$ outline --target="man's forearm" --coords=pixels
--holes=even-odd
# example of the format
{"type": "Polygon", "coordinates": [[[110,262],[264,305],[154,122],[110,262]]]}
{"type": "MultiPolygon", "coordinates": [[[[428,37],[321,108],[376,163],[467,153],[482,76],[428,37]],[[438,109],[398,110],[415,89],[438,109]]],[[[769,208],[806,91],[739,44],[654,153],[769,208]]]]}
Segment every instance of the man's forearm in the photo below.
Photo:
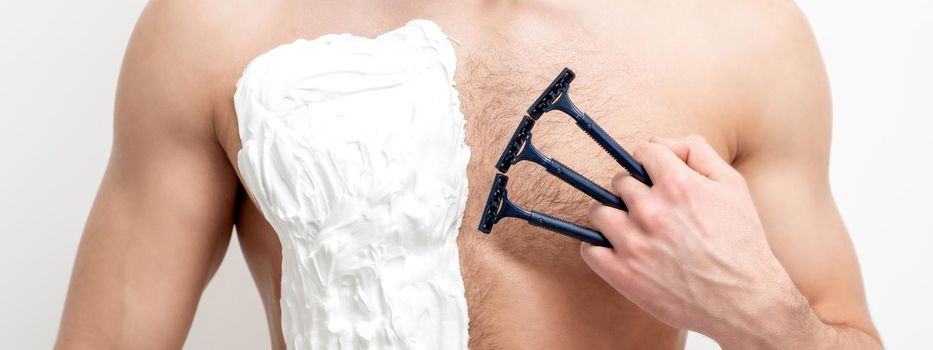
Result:
{"type": "Polygon", "coordinates": [[[758,315],[750,318],[755,321],[748,324],[731,327],[722,334],[713,337],[725,349],[883,349],[882,343],[866,332],[849,326],[828,324],[819,319],[807,300],[795,289],[776,293],[758,307],[758,315]]]}

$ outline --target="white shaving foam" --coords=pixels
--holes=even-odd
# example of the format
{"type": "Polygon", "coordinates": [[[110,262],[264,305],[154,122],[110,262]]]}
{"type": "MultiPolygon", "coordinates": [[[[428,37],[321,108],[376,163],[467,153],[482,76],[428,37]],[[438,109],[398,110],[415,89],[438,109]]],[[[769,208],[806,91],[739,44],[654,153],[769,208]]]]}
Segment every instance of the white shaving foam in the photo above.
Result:
{"type": "Polygon", "coordinates": [[[281,289],[282,329],[290,349],[466,349],[468,318],[456,240],[467,197],[466,167],[471,152],[464,142],[464,120],[453,80],[456,56],[446,35],[431,21],[417,20],[372,39],[345,34],[324,36],[277,47],[251,61],[238,82],[234,100],[242,146],[238,154],[238,166],[247,190],[279,236],[283,255],[281,289]]]}

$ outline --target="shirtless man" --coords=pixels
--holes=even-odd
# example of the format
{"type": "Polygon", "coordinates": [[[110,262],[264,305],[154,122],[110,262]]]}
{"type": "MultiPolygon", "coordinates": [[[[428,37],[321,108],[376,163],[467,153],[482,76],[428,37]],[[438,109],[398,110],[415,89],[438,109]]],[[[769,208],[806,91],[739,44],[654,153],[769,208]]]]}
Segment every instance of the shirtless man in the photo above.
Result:
{"type": "MultiPolygon", "coordinates": [[[[830,193],[827,172],[831,125],[830,97],[820,55],[804,17],[790,1],[476,1],[356,1],[154,0],[146,8],[129,43],[117,93],[112,156],[80,245],[57,344],[58,349],[166,349],[182,347],[202,291],[222,260],[234,226],[266,309],[274,349],[284,348],[279,322],[280,248],[277,236],[245,194],[238,178],[235,156],[240,147],[232,99],[235,83],[247,63],[262,52],[295,39],[345,32],[372,37],[415,18],[431,19],[457,41],[457,82],[467,123],[467,142],[473,152],[468,171],[470,194],[458,241],[470,315],[471,349],[682,349],[687,326],[706,331],[725,347],[881,348],[879,337],[868,315],[857,260],[830,193]],[[563,66],[573,67],[579,77],[574,85],[574,100],[629,150],[646,143],[651,136],[677,138],[639,147],[636,155],[643,163],[669,162],[663,169],[700,169],[718,159],[717,172],[731,171],[730,192],[703,192],[710,200],[750,193],[744,216],[759,219],[761,240],[737,238],[748,250],[718,247],[745,256],[719,256],[726,262],[742,261],[767,271],[768,296],[785,303],[743,304],[767,289],[719,278],[719,289],[682,289],[677,278],[656,278],[654,291],[626,289],[635,274],[621,275],[613,263],[635,265],[603,248],[584,246],[584,255],[608,284],[582,260],[579,242],[511,220],[502,221],[490,236],[475,231],[494,170],[493,163],[528,104],[563,66]],[[697,292],[679,300],[673,293],[684,290],[697,292]],[[769,277],[782,276],[793,282],[788,287],[769,277]],[[707,143],[681,136],[701,134],[707,143]],[[670,155],[685,159],[676,165],[670,155]]],[[[608,187],[619,167],[566,118],[553,117],[536,127],[536,140],[546,152],[608,187]]],[[[590,199],[534,167],[518,165],[510,171],[514,201],[586,224],[590,199]]],[[[655,230],[648,225],[624,226],[618,214],[595,206],[589,217],[613,239],[655,230]]],[[[681,261],[645,248],[645,270],[674,272],[681,261]]],[[[638,190],[620,176],[612,187],[625,196],[638,196],[638,190]]],[[[707,208],[708,224],[721,228],[727,217],[707,208]]],[[[678,182],[658,173],[656,187],[678,182]]]]}

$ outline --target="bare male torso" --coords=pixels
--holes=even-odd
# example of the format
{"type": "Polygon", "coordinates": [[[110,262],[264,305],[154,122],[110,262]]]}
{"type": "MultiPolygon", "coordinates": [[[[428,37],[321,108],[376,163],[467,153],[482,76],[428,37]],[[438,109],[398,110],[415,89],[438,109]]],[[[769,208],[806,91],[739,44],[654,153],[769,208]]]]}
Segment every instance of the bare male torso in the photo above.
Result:
{"type": "MultiPolygon", "coordinates": [[[[820,172],[799,174],[803,182],[809,175],[819,189],[799,194],[787,194],[796,184],[783,184],[768,177],[769,166],[782,166],[781,158],[767,151],[781,142],[775,138],[794,135],[780,126],[816,116],[815,126],[801,125],[804,139],[789,149],[815,147],[817,155],[804,159],[819,168],[824,157],[818,150],[828,147],[828,103],[822,67],[805,23],[792,4],[779,1],[555,1],[479,2],[281,1],[168,1],[150,3],[129,46],[118,98],[114,156],[104,185],[156,181],[157,165],[139,164],[133,150],[121,151],[120,144],[147,144],[144,134],[163,133],[184,139],[181,146],[152,141],[153,157],[186,164],[194,179],[164,184],[166,194],[142,193],[142,197],[164,201],[166,214],[175,206],[192,209],[176,218],[158,217],[207,236],[191,243],[192,235],[169,234],[142,253],[160,256],[156,248],[189,243],[180,254],[185,258],[162,269],[141,267],[124,257],[117,264],[129,265],[121,275],[188,268],[181,284],[195,290],[165,303],[185,327],[201,290],[219,263],[229,235],[229,225],[235,223],[240,243],[265,305],[274,347],[283,348],[279,319],[280,249],[277,237],[236,181],[236,154],[240,147],[232,101],[235,83],[246,64],[258,54],[295,39],[345,32],[372,37],[418,17],[433,20],[453,39],[458,61],[456,80],[467,122],[467,142],[473,151],[468,170],[470,193],[458,241],[470,315],[471,349],[554,349],[683,348],[685,332],[662,324],[618,294],[589,270],[580,258],[578,242],[510,220],[502,221],[488,237],[475,230],[500,151],[529,104],[563,66],[573,67],[578,76],[571,93],[577,103],[628,149],[652,136],[704,135],[723,158],[732,162],[749,180],[774,250],[810,303],[828,303],[824,316],[858,324],[867,322],[857,267],[826,281],[823,268],[807,269],[817,256],[790,245],[800,234],[778,221],[791,213],[781,207],[784,198],[817,194],[829,198],[815,214],[826,216],[811,223],[836,230],[817,244],[842,250],[828,259],[831,267],[855,262],[820,172]],[[121,115],[145,114],[154,107],[180,122],[163,124],[155,114],[151,125],[121,115]],[[180,203],[167,198],[176,187],[205,193],[180,203]],[[801,72],[785,77],[784,64],[801,72]],[[147,72],[147,65],[167,67],[160,72],[147,72]],[[136,169],[115,174],[112,169],[124,167],[136,169]],[[776,116],[797,113],[782,122],[776,116]],[[170,103],[177,98],[191,103],[170,103]]],[[[618,166],[566,117],[547,115],[535,130],[535,141],[547,153],[606,186],[618,166]]],[[[589,199],[534,166],[522,164],[510,170],[512,198],[524,205],[583,223],[589,199]]],[[[90,307],[70,301],[89,291],[73,283],[60,341],[82,337],[68,333],[69,317],[90,307]]],[[[105,249],[103,244],[86,234],[81,251],[105,249]]],[[[107,191],[103,188],[94,212],[108,211],[107,191]]],[[[74,277],[95,265],[79,255],[74,277]]],[[[115,225],[92,217],[87,232],[115,225]]],[[[184,340],[165,323],[168,345],[184,340]]],[[[124,299],[141,301],[146,291],[124,299]]],[[[139,240],[129,238],[119,243],[129,245],[139,240]]],[[[124,308],[147,308],[127,303],[124,308]]]]}

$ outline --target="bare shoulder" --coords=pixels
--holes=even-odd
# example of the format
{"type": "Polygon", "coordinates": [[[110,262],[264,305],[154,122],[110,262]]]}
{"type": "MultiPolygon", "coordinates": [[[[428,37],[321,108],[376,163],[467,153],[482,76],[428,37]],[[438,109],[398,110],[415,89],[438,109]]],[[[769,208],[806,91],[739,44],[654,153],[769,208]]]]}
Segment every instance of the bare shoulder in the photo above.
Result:
{"type": "Polygon", "coordinates": [[[145,53],[147,63],[168,74],[179,74],[186,77],[175,82],[190,85],[200,90],[209,91],[217,88],[229,75],[245,65],[267,38],[273,35],[276,12],[275,1],[237,0],[231,1],[209,0],[186,1],[182,0],[154,0],[147,5],[135,29],[129,51],[136,49],[145,53]]]}
{"type": "Polygon", "coordinates": [[[241,0],[224,1],[216,0],[154,0],[149,2],[138,21],[128,47],[122,70],[117,102],[118,123],[121,115],[134,116],[124,124],[144,124],[138,129],[154,130],[165,129],[162,139],[172,138],[198,141],[202,145],[216,146],[229,132],[229,118],[218,118],[227,110],[235,88],[235,83],[246,64],[261,51],[268,49],[269,44],[284,26],[276,18],[282,11],[275,1],[241,0]],[[147,114],[147,110],[159,112],[147,114]]]}
{"type": "Polygon", "coordinates": [[[737,52],[750,54],[773,53],[777,50],[798,48],[802,48],[813,44],[812,32],[806,17],[794,1],[784,0],[756,0],[752,1],[720,0],[718,6],[706,6],[706,11],[710,11],[708,18],[712,21],[721,24],[713,28],[719,29],[718,34],[723,35],[727,38],[737,52]]]}
{"type": "Polygon", "coordinates": [[[828,151],[832,115],[829,85],[819,48],[807,18],[792,0],[766,0],[746,1],[724,0],[715,11],[721,15],[709,15],[711,20],[721,24],[714,30],[720,38],[719,56],[726,60],[730,75],[727,80],[737,88],[737,95],[742,97],[740,104],[741,111],[733,122],[733,132],[737,135],[736,154],[738,162],[753,155],[761,155],[773,162],[776,151],[791,157],[805,153],[818,158],[828,151]]]}

